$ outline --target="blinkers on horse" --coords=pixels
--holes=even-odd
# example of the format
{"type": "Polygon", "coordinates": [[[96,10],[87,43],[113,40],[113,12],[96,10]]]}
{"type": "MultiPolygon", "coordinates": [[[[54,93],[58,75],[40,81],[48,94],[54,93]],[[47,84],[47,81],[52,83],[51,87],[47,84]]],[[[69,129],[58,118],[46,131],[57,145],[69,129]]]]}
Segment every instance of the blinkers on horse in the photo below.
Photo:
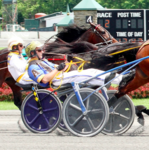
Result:
{"type": "Polygon", "coordinates": [[[102,45],[106,44],[106,45],[114,43],[112,41],[113,36],[112,38],[112,36],[106,29],[102,29],[104,28],[99,24],[96,25],[96,26],[92,23],[90,22],[91,27],[94,33],[100,37],[104,42],[95,44],[96,45],[102,45]],[[108,35],[108,37],[106,37],[106,32],[108,35]]]}

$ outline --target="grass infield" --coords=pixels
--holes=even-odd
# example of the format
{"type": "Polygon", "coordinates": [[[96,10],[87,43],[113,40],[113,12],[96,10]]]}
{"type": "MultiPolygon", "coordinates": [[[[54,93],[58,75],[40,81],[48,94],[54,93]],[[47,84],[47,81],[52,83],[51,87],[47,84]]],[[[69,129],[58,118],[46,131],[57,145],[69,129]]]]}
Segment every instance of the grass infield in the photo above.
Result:
{"type": "Polygon", "coordinates": [[[0,51],[1,50],[5,48],[7,47],[0,47],[0,51]]]}
{"type": "Polygon", "coordinates": [[[0,104],[0,110],[18,110],[17,106],[14,105],[14,102],[5,101],[1,101],[0,104]]]}

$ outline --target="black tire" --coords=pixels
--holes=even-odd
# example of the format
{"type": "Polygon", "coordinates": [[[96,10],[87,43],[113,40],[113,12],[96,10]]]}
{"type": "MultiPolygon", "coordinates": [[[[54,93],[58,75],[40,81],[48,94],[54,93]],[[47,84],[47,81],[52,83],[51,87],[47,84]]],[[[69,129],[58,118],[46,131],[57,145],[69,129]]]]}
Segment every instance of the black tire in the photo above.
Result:
{"type": "Polygon", "coordinates": [[[95,90],[87,88],[83,88],[79,90],[82,100],[89,96],[85,101],[84,99],[84,104],[88,112],[86,113],[88,114],[83,114],[81,108],[74,92],[73,91],[65,101],[63,105],[63,110],[62,108],[63,114],[63,119],[64,123],[69,131],[73,134],[77,136],[83,136],[85,137],[90,136],[94,136],[100,132],[101,132],[107,122],[109,115],[109,109],[105,98],[99,93],[93,91],[95,90]],[[94,94],[90,95],[90,94],[94,92],[94,94]]]}
{"type": "MultiPolygon", "coordinates": [[[[134,121],[135,115],[135,108],[132,102],[132,101],[128,95],[125,95],[120,98],[119,99],[113,106],[114,107],[109,110],[110,112],[109,119],[102,132],[103,134],[110,135],[120,135],[126,132],[132,125],[134,121]]],[[[108,90],[107,93],[109,97],[109,98],[113,96],[116,91],[117,90],[108,90]]]]}
{"type": "Polygon", "coordinates": [[[57,96],[56,96],[49,91],[47,90],[38,90],[37,92],[40,100],[41,106],[43,110],[43,113],[40,113],[38,109],[36,101],[35,101],[33,93],[30,93],[24,100],[21,107],[21,115],[23,122],[28,129],[32,132],[37,133],[49,133],[53,131],[59,124],[61,120],[61,116],[62,106],[60,101],[57,96]]]}

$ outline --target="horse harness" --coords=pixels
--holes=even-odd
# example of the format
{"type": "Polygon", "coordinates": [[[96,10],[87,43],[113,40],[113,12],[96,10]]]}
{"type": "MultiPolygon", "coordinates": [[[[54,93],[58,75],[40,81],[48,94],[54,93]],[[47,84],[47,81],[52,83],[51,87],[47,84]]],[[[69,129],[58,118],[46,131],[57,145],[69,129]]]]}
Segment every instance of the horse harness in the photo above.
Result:
{"type": "Polygon", "coordinates": [[[100,25],[99,23],[97,26],[96,24],[95,30],[91,25],[91,29],[92,28],[94,33],[103,39],[104,42],[95,44],[96,46],[106,44],[106,45],[111,44],[112,44],[112,38],[113,38],[109,32],[105,29],[109,36],[110,40],[106,41],[106,39],[101,35],[97,29],[100,25]]]}

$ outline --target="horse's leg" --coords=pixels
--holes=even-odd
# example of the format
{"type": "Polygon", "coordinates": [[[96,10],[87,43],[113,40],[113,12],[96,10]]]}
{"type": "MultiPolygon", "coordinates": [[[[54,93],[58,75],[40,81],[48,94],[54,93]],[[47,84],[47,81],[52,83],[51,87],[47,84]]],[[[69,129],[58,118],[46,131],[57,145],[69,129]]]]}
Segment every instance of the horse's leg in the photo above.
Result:
{"type": "MultiPolygon", "coordinates": [[[[117,93],[110,99],[108,103],[110,107],[111,106],[119,99],[117,98],[119,98],[124,95],[127,94],[127,93],[132,91],[149,82],[149,77],[144,74],[138,66],[136,69],[136,73],[134,78],[123,87],[121,88],[120,86],[119,89],[118,93],[117,93]]],[[[149,110],[147,110],[145,106],[141,105],[135,107],[136,109],[136,114],[138,117],[138,122],[143,125],[144,125],[144,118],[142,114],[142,112],[143,112],[149,115],[149,110]]]]}
{"type": "Polygon", "coordinates": [[[117,93],[115,93],[115,94],[108,102],[109,107],[111,107],[118,99],[119,98],[121,97],[129,92],[133,91],[134,90],[147,83],[148,81],[149,83],[149,78],[145,79],[141,78],[137,78],[135,75],[134,79],[133,79],[124,86],[125,87],[119,88],[119,89],[117,93]]]}
{"type": "Polygon", "coordinates": [[[126,84],[127,85],[121,88],[120,86],[119,89],[118,93],[116,93],[116,97],[118,98],[128,93],[129,92],[130,92],[149,82],[149,77],[145,74],[144,73],[140,68],[141,67],[137,66],[136,69],[135,77],[130,81],[126,84]]]}
{"type": "MultiPolygon", "coordinates": [[[[136,77],[126,85],[127,86],[119,90],[118,94],[117,92],[115,96],[118,98],[126,94],[127,93],[132,91],[149,82],[149,78],[147,77],[146,79],[136,76],[138,77],[134,76],[136,77]]],[[[144,125],[145,122],[144,119],[142,112],[147,113],[145,114],[149,115],[149,110],[147,109],[146,108],[146,107],[142,105],[137,105],[139,106],[135,106],[136,114],[138,117],[138,119],[137,119],[140,124],[143,125],[144,125]]]]}
{"type": "Polygon", "coordinates": [[[11,77],[8,78],[4,81],[9,85],[12,90],[14,97],[14,104],[20,109],[21,109],[22,99],[22,97],[21,88],[15,85],[16,81],[11,77]]]}
{"type": "MultiPolygon", "coordinates": [[[[5,79],[8,71],[5,69],[4,69],[0,71],[0,88],[2,85],[4,81],[5,83],[5,79]]],[[[1,66],[0,65],[0,67],[1,67],[1,66]]]]}

